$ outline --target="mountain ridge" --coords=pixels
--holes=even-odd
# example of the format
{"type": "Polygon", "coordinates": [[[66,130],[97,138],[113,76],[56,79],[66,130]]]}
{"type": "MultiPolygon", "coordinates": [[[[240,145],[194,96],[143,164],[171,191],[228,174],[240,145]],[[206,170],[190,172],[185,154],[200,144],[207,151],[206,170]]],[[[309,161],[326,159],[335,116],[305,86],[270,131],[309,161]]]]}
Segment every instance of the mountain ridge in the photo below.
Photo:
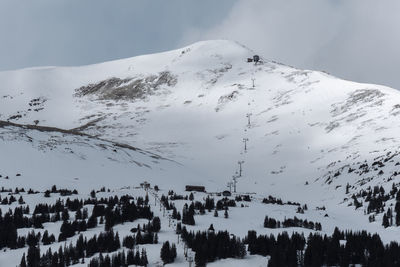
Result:
{"type": "MultiPolygon", "coordinates": [[[[70,129],[109,140],[128,144],[176,161],[196,173],[194,180],[210,181],[222,190],[238,169],[237,161],[244,160],[243,171],[248,179],[242,178],[238,185],[248,192],[255,188],[258,192],[269,191],[286,196],[282,189],[288,186],[295,188],[304,187],[305,192],[309,191],[305,185],[317,183],[313,189],[321,191],[321,197],[339,185],[334,183],[325,190],[326,183],[321,182],[343,165],[371,159],[397,147],[396,121],[399,93],[393,89],[377,85],[355,83],[336,78],[325,73],[298,69],[263,59],[261,64],[247,63],[246,59],[255,53],[235,42],[219,40],[201,42],[176,50],[86,66],[36,69],[0,73],[1,93],[0,99],[1,111],[0,119],[31,125],[36,119],[39,125],[70,129]],[[243,151],[243,138],[250,138],[248,152],[243,151]],[[250,126],[245,116],[252,112],[250,126]],[[127,93],[135,90],[137,94],[127,97],[127,93]],[[86,88],[89,93],[78,95],[86,88]],[[166,72],[168,77],[166,83],[164,77],[166,72]]],[[[298,199],[305,196],[298,194],[293,199],[298,199]]],[[[348,177],[350,184],[356,178],[348,177]]]]}

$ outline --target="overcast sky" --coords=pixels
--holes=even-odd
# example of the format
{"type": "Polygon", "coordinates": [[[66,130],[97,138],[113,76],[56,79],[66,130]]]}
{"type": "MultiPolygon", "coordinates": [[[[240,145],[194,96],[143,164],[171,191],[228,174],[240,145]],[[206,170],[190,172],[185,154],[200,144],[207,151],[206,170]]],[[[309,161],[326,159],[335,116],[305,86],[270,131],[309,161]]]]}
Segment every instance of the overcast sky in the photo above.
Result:
{"type": "Polygon", "coordinates": [[[183,35],[193,27],[204,30],[209,29],[220,23],[229,13],[235,1],[224,0],[82,0],[0,0],[0,70],[13,69],[32,66],[55,65],[78,65],[94,63],[115,59],[129,57],[146,53],[170,50],[180,46],[183,35]]]}
{"type": "Polygon", "coordinates": [[[400,1],[396,0],[215,0],[112,0],[0,0],[0,70],[13,69],[32,66],[55,65],[82,65],[154,52],[170,50],[199,40],[212,39],[231,39],[236,40],[259,52],[264,57],[302,68],[322,70],[343,78],[357,81],[384,84],[400,89],[400,76],[398,72],[400,61],[400,1]]]}

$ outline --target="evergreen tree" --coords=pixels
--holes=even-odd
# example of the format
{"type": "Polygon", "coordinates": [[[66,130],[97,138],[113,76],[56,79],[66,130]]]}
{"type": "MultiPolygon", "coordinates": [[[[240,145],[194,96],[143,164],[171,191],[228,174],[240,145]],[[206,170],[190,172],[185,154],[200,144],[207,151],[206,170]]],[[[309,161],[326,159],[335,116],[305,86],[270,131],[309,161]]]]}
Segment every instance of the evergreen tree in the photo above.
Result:
{"type": "Polygon", "coordinates": [[[396,226],[400,226],[400,201],[397,201],[395,206],[395,210],[396,214],[395,219],[396,226]]]}
{"type": "Polygon", "coordinates": [[[172,256],[171,254],[171,250],[169,241],[165,241],[167,242],[164,242],[160,252],[160,257],[165,265],[166,264],[173,262],[174,261],[171,261],[172,256]]]}
{"type": "Polygon", "coordinates": [[[93,216],[90,216],[87,223],[87,227],[88,229],[93,228],[95,228],[97,225],[97,219],[96,217],[92,215],[93,216]]]}
{"type": "Polygon", "coordinates": [[[28,248],[27,261],[27,265],[30,267],[40,267],[40,250],[38,246],[31,246],[28,248]]]}
{"type": "Polygon", "coordinates": [[[161,228],[161,222],[159,217],[154,217],[151,223],[151,228],[153,229],[150,229],[154,232],[159,232],[161,228]]]}
{"type": "Polygon", "coordinates": [[[19,267],[27,267],[26,261],[25,258],[25,254],[24,252],[21,260],[20,265],[19,267]]]}
{"type": "Polygon", "coordinates": [[[145,266],[147,266],[148,262],[146,250],[143,248],[142,250],[140,262],[140,265],[145,266]]]}
{"type": "Polygon", "coordinates": [[[64,209],[62,213],[62,216],[61,217],[63,221],[65,221],[69,220],[69,213],[67,209],[64,209]]]}
{"type": "Polygon", "coordinates": [[[153,244],[158,244],[158,235],[159,234],[155,233],[153,241],[153,244]]]}
{"type": "Polygon", "coordinates": [[[82,218],[82,214],[81,209],[78,209],[75,214],[75,219],[77,220],[81,220],[82,218]]]}
{"type": "Polygon", "coordinates": [[[389,225],[389,219],[385,213],[383,216],[382,224],[386,229],[389,225]]]}
{"type": "Polygon", "coordinates": [[[175,246],[174,242],[171,247],[170,254],[170,256],[173,263],[174,261],[177,256],[176,244],[175,246]]]}

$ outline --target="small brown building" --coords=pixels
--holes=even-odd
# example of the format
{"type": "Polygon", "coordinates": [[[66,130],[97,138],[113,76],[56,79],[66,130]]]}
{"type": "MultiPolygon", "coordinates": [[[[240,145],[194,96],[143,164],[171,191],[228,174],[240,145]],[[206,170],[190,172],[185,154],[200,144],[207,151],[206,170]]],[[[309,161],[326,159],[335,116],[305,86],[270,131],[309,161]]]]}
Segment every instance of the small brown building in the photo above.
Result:
{"type": "Polygon", "coordinates": [[[184,190],[189,191],[194,191],[201,192],[205,192],[205,187],[203,186],[190,185],[186,185],[186,189],[184,190]]]}

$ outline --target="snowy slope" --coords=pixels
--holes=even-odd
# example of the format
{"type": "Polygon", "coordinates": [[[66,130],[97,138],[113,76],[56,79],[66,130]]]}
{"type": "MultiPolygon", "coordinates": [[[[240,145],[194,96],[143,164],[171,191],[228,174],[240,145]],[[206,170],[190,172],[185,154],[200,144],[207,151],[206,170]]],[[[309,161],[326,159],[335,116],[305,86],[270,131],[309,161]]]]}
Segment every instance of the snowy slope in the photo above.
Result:
{"type": "Polygon", "coordinates": [[[88,135],[78,135],[55,130],[29,129],[23,127],[11,125],[3,125],[0,129],[0,160],[1,164],[0,173],[2,178],[1,185],[7,188],[22,187],[35,188],[35,190],[47,190],[52,183],[67,188],[79,188],[83,192],[89,192],[94,187],[107,186],[113,188],[118,188],[142,182],[150,176],[159,178],[161,182],[167,168],[169,174],[178,171],[183,171],[179,164],[151,153],[126,145],[95,138],[88,135]]]}
{"type": "MultiPolygon", "coordinates": [[[[238,161],[244,160],[243,175],[238,181],[238,190],[265,195],[269,194],[291,200],[338,209],[337,205],[361,188],[381,184],[388,189],[398,178],[388,180],[399,167],[395,163],[399,160],[397,155],[400,106],[400,95],[398,91],[382,86],[345,81],[321,72],[301,70],[264,59],[261,65],[246,62],[255,52],[232,41],[219,40],[200,42],[178,50],[80,67],[52,67],[27,69],[0,73],[0,120],[32,125],[49,126],[81,132],[95,137],[136,147],[165,158],[151,168],[137,166],[133,161],[153,165],[152,158],[141,154],[119,155],[117,161],[110,159],[109,152],[92,145],[84,152],[78,143],[68,142],[55,151],[43,152],[22,137],[11,142],[5,137],[0,144],[0,157],[7,163],[1,166],[3,173],[25,172],[25,178],[47,184],[59,179],[74,183],[73,178],[85,176],[92,182],[104,183],[112,176],[121,185],[137,172],[135,182],[145,180],[183,190],[185,184],[193,183],[206,185],[208,191],[222,191],[238,169],[238,161]],[[388,151],[394,155],[385,165],[383,174],[378,175],[379,169],[362,174],[346,171],[350,167],[356,168],[365,161],[372,163],[376,157],[387,157],[388,151]],[[66,148],[85,154],[86,162],[62,152],[66,148]],[[346,196],[345,187],[348,182],[352,187],[346,196]],[[43,168],[50,160],[57,161],[49,164],[55,168],[43,168]],[[245,152],[243,138],[249,138],[245,152]],[[246,116],[250,112],[250,126],[246,116]]],[[[35,142],[50,138],[51,134],[29,132],[35,142]]],[[[5,136],[15,130],[7,128],[1,130],[5,136]]],[[[346,203],[339,206],[347,210],[346,203]]]]}

